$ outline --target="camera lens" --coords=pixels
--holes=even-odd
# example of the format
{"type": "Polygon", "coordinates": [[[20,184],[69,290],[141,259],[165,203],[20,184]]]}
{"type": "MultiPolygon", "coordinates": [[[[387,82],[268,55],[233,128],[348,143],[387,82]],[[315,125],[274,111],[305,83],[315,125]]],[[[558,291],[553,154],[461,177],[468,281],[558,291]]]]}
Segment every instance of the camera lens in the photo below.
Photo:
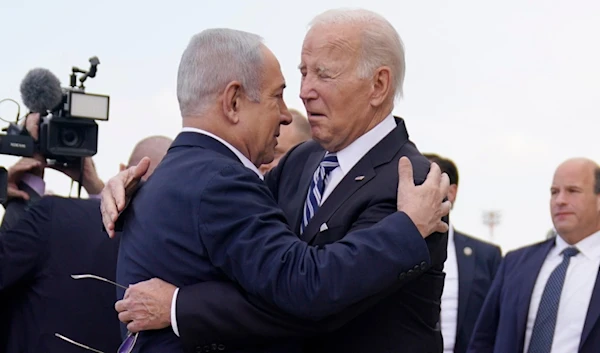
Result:
{"type": "Polygon", "coordinates": [[[69,128],[65,128],[61,130],[60,135],[60,143],[67,147],[77,147],[80,143],[81,139],[79,133],[75,129],[69,128]]]}

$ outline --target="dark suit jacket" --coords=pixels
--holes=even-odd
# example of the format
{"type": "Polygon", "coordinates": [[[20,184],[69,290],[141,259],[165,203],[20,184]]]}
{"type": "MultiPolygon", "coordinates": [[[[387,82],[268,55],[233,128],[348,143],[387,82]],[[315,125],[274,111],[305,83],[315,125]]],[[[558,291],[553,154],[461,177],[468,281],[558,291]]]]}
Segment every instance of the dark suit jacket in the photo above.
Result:
{"type": "Polygon", "coordinates": [[[0,236],[0,291],[12,299],[1,303],[3,316],[9,316],[10,328],[8,332],[1,332],[8,344],[2,351],[11,353],[34,352],[81,352],[82,349],[53,336],[58,333],[104,352],[115,352],[120,343],[119,323],[114,307],[114,287],[106,283],[88,279],[75,281],[69,275],[90,273],[114,280],[118,241],[109,239],[101,230],[101,216],[99,210],[99,201],[70,199],[51,196],[42,198],[36,205],[29,209],[16,224],[0,236]]]}
{"type": "MultiPolygon", "coordinates": [[[[393,291],[385,292],[357,305],[347,308],[329,321],[307,322],[303,323],[294,318],[283,318],[270,308],[256,304],[263,310],[257,310],[248,305],[231,290],[217,284],[192,286],[181,289],[177,303],[178,324],[182,339],[187,342],[195,342],[200,345],[210,339],[236,340],[252,337],[265,340],[271,337],[299,336],[332,331],[308,341],[305,346],[307,352],[438,352],[442,350],[441,334],[437,326],[439,318],[441,294],[444,280],[443,267],[447,250],[447,234],[434,234],[427,238],[433,266],[422,267],[418,266],[400,275],[404,282],[393,291]],[[211,299],[219,292],[224,299],[220,304],[211,299]],[[357,317],[341,328],[341,324],[357,317]]],[[[398,126],[359,161],[340,183],[320,208],[301,236],[302,240],[314,245],[323,246],[342,239],[347,240],[352,232],[365,229],[395,212],[398,177],[398,161],[401,156],[408,156],[413,164],[415,181],[422,184],[431,164],[409,140],[403,119],[397,119],[398,126]],[[329,225],[327,231],[319,232],[322,223],[329,225]],[[357,176],[365,177],[356,181],[357,176]]],[[[311,178],[325,152],[317,143],[310,141],[293,148],[266,178],[267,185],[284,211],[293,230],[298,233],[304,202],[311,178]]],[[[376,263],[361,268],[355,275],[356,281],[370,271],[379,271],[376,263]]],[[[396,237],[404,238],[408,228],[397,227],[396,237]]]]}
{"type": "Polygon", "coordinates": [[[454,350],[455,353],[463,353],[467,351],[468,345],[477,319],[502,258],[501,251],[499,247],[459,232],[454,230],[454,240],[458,269],[459,287],[457,325],[457,329],[454,350]]]}
{"type": "MultiPolygon", "coordinates": [[[[245,167],[227,147],[211,137],[192,132],[183,132],[175,140],[164,159],[132,201],[125,214],[117,272],[119,283],[129,284],[157,277],[181,287],[203,281],[228,280],[235,281],[245,290],[291,315],[306,319],[318,320],[397,283],[407,270],[429,263],[429,253],[425,242],[406,214],[392,210],[381,216],[382,221],[367,231],[357,231],[341,242],[327,246],[311,247],[296,236],[287,225],[286,218],[266,186],[253,171],[245,167]],[[396,236],[397,229],[406,229],[402,237],[396,236]]],[[[164,330],[141,332],[136,347],[147,352],[175,352],[182,349],[180,341],[168,327],[164,330]]],[[[290,347],[272,345],[256,350],[262,352],[290,352],[290,347]]],[[[198,347],[200,351],[232,348],[220,342],[214,342],[206,347],[198,347]]],[[[185,311],[188,303],[177,303],[177,311],[185,311]]]]}
{"type": "Polygon", "coordinates": [[[5,213],[0,226],[0,233],[4,233],[11,228],[15,226],[31,207],[35,205],[42,197],[24,182],[20,182],[18,186],[20,190],[25,191],[29,195],[30,199],[26,201],[22,199],[16,198],[9,199],[4,205],[5,209],[5,213]]]}
{"type": "MultiPolygon", "coordinates": [[[[548,254],[555,244],[555,239],[551,239],[510,252],[505,257],[500,266],[477,322],[469,348],[468,352],[479,353],[499,353],[510,352],[519,353],[523,352],[527,320],[532,293],[540,270],[548,254]]],[[[579,351],[581,353],[597,353],[600,349],[600,286],[600,276],[597,276],[583,330],[579,351]]]]}

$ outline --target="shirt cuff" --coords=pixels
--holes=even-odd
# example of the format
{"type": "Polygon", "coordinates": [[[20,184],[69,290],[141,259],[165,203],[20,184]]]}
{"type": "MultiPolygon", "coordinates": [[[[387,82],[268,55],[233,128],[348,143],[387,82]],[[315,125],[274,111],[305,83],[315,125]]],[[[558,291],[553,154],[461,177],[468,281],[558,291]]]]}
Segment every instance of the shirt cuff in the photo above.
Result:
{"type": "Polygon", "coordinates": [[[99,194],[92,194],[88,195],[89,199],[94,199],[99,200],[101,199],[101,195],[99,194]]]}
{"type": "Polygon", "coordinates": [[[177,324],[176,315],[176,302],[179,289],[177,287],[174,293],[171,305],[171,325],[174,333],[179,337],[179,332],[177,324]]]}
{"type": "Polygon", "coordinates": [[[43,196],[45,193],[45,181],[40,177],[30,173],[24,173],[21,179],[22,182],[24,183],[36,192],[39,196],[43,196]]]}

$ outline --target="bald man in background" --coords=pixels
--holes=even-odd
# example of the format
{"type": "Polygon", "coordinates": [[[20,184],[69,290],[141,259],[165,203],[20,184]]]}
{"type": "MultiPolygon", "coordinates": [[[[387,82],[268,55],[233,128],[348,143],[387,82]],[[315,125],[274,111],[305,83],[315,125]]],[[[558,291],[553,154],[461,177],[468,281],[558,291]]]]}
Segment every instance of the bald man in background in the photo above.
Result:
{"type": "Polygon", "coordinates": [[[550,189],[550,212],[556,235],[544,241],[509,252],[501,264],[478,318],[468,353],[598,353],[600,345],[600,248],[600,166],[594,161],[584,158],[573,158],[562,163],[556,168],[550,189]]]}
{"type": "Polygon", "coordinates": [[[121,172],[130,166],[134,166],[140,163],[140,162],[144,157],[148,157],[150,161],[148,172],[148,174],[142,177],[142,180],[146,180],[154,171],[166,153],[172,142],[172,139],[162,136],[152,136],[141,140],[136,144],[128,161],[127,165],[121,163],[119,168],[121,172]]]}
{"type": "MultiPolygon", "coordinates": [[[[73,280],[72,274],[91,274],[115,281],[119,239],[109,239],[103,231],[98,199],[76,199],[53,196],[43,196],[42,189],[39,200],[17,220],[14,226],[0,234],[0,316],[2,323],[0,330],[0,352],[9,353],[34,352],[50,352],[77,353],[83,350],[75,344],[60,338],[55,334],[104,352],[115,352],[121,343],[118,317],[114,309],[115,288],[111,285],[94,279],[73,280]]],[[[160,136],[154,136],[142,140],[134,148],[129,161],[129,165],[136,165],[145,156],[149,157],[151,173],[163,157],[173,140],[160,136]]],[[[86,163],[93,168],[90,177],[92,183],[102,183],[97,174],[91,158],[86,158],[86,163]]],[[[77,176],[70,175],[75,181],[77,176]]]]}
{"type": "Polygon", "coordinates": [[[280,125],[280,133],[277,139],[278,144],[275,148],[275,153],[274,160],[267,164],[263,164],[259,167],[259,171],[264,175],[278,164],[279,160],[293,147],[301,143],[311,139],[311,130],[310,125],[307,119],[300,111],[293,109],[288,109],[292,116],[292,122],[288,125],[280,125]]]}

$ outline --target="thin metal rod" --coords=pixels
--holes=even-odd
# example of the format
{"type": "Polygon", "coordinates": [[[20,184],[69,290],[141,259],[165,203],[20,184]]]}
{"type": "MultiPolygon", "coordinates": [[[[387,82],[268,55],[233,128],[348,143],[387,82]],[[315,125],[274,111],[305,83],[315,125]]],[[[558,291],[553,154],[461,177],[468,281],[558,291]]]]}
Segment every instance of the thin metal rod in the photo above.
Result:
{"type": "Polygon", "coordinates": [[[78,279],[84,279],[86,278],[95,279],[109,283],[126,290],[128,289],[127,287],[107,279],[102,277],[90,274],[82,274],[80,275],[71,275],[72,278],[77,280],[78,279]]]}
{"type": "Polygon", "coordinates": [[[55,332],[55,336],[68,342],[75,345],[88,350],[98,353],[105,353],[101,351],[90,347],[75,341],[60,334],[56,333],[55,332]]]}

